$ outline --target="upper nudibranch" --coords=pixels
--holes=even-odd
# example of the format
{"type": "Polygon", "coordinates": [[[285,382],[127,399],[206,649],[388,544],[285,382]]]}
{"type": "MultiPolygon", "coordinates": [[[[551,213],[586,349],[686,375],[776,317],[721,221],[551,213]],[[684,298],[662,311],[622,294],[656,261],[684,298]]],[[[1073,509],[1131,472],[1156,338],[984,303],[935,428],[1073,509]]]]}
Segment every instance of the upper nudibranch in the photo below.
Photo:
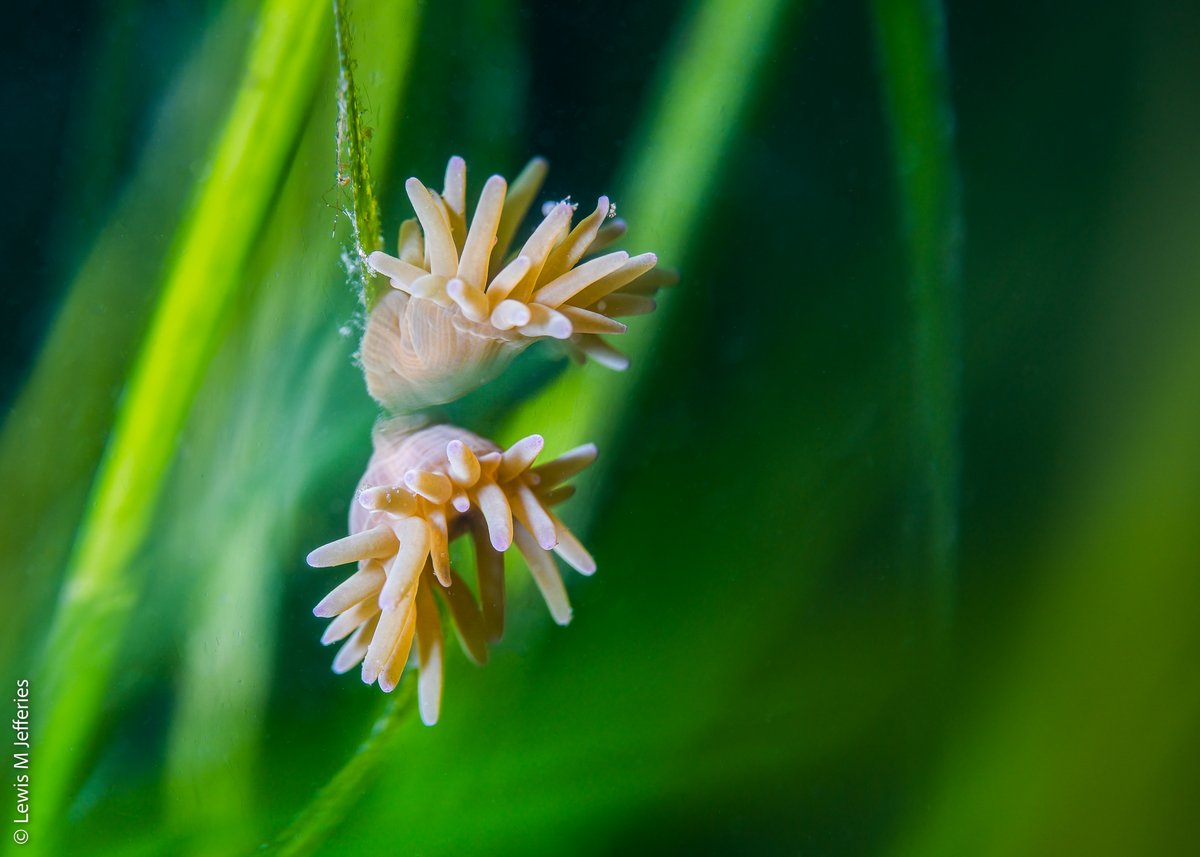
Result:
{"type": "Polygon", "coordinates": [[[654,269],[658,258],[652,253],[631,256],[622,250],[597,255],[626,231],[608,198],[601,196],[594,210],[572,227],[575,208],[568,200],[546,206],[543,219],[517,253],[509,256],[509,247],[545,178],[547,163],[533,158],[510,187],[497,174],[486,180],[468,227],[465,161],[453,156],[447,166],[444,191],[439,195],[413,177],[405,185],[417,217],[401,224],[396,257],[376,250],[367,257],[370,268],[389,278],[392,288],[372,307],[359,353],[370,394],[393,412],[453,401],[496,376],[514,355],[536,339],[561,340],[577,358],[587,358],[621,371],[629,360],[599,336],[626,332],[626,325],[614,319],[647,313],[655,309],[654,292],[678,279],[673,273],[654,269]]]}

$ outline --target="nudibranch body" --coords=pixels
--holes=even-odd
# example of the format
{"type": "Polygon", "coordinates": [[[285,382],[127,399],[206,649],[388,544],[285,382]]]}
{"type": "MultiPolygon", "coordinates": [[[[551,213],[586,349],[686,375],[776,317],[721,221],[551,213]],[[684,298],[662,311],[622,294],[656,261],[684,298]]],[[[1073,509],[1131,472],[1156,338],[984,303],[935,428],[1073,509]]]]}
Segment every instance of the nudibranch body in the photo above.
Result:
{"type": "Polygon", "coordinates": [[[533,466],[544,444],[540,435],[528,436],[504,450],[489,441],[460,428],[441,424],[408,433],[400,424],[384,422],[375,430],[373,454],[350,510],[350,535],[312,551],[308,564],[319,567],[358,562],[358,569],[315,607],[315,616],[332,619],[321,641],[326,644],[348,638],[334,659],[334,670],[342,674],[362,662],[362,679],[390,692],[400,681],[415,639],[421,718],[430,725],[438,719],[442,686],[443,638],[434,591],[445,601],[467,655],[478,664],[487,661],[487,644],[501,638],[504,619],[504,553],[514,542],[524,557],[556,623],[565,624],[571,619],[570,603],[551,551],[585,576],[596,571],[594,559],[551,509],[574,493],[564,482],[596,458],[593,445],[579,447],[546,464],[533,466]],[[474,542],[481,611],[467,585],[450,564],[449,543],[468,533],[474,542]]]}
{"type": "Polygon", "coordinates": [[[517,252],[508,258],[510,245],[543,182],[547,169],[545,161],[534,158],[510,188],[500,175],[486,180],[468,226],[465,161],[455,156],[448,165],[442,194],[434,193],[414,177],[405,186],[417,217],[401,226],[396,257],[376,250],[367,258],[371,269],[390,279],[392,288],[370,312],[359,354],[371,396],[393,411],[452,401],[493,378],[513,356],[537,339],[559,340],[579,359],[589,358],[620,371],[629,360],[600,336],[624,333],[627,325],[615,319],[653,311],[656,289],[675,282],[675,274],[654,269],[658,259],[652,252],[631,256],[623,250],[600,254],[626,231],[608,198],[602,196],[591,213],[572,226],[576,206],[567,201],[547,205],[541,222],[517,252]]]}

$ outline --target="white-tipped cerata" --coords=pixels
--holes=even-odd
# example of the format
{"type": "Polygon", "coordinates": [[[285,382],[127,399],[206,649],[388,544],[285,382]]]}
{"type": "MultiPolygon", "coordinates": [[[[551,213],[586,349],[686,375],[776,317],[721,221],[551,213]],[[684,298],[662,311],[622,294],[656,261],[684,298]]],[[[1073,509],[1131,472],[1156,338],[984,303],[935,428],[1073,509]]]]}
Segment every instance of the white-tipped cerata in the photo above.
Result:
{"type": "Polygon", "coordinates": [[[547,168],[544,159],[534,159],[510,186],[501,176],[491,176],[484,184],[468,220],[467,170],[462,158],[453,157],[447,166],[444,189],[439,196],[414,177],[407,180],[406,191],[416,216],[402,225],[395,256],[377,250],[367,257],[368,266],[393,286],[371,309],[359,351],[370,394],[391,410],[408,410],[453,401],[491,379],[522,349],[537,339],[566,341],[572,354],[621,370],[628,360],[599,337],[624,333],[627,325],[613,319],[652,311],[654,291],[675,281],[672,274],[655,270],[657,259],[653,252],[631,257],[626,251],[601,252],[625,233],[624,222],[610,220],[615,209],[608,197],[600,197],[595,208],[572,226],[577,207],[567,201],[546,205],[542,218],[522,244],[513,241],[544,180],[547,168]]]}
{"type": "Polygon", "coordinates": [[[504,448],[462,429],[444,424],[416,429],[398,422],[380,424],[375,431],[375,452],[362,479],[351,514],[351,534],[312,551],[308,561],[317,567],[357,562],[359,567],[317,604],[314,615],[331,620],[321,640],[326,645],[345,640],[333,660],[334,671],[343,674],[361,663],[363,680],[391,692],[413,657],[418,669],[419,710],[424,723],[434,724],[440,711],[445,640],[435,595],[443,601],[464,651],[474,663],[486,663],[489,642],[499,641],[504,629],[504,552],[516,543],[557,624],[567,624],[572,614],[566,591],[551,552],[584,575],[595,571],[594,559],[551,509],[571,494],[572,486],[563,483],[595,459],[595,446],[585,445],[535,467],[545,444],[541,435],[530,435],[504,448]],[[478,598],[450,563],[450,542],[469,533],[474,544],[478,598]]]}

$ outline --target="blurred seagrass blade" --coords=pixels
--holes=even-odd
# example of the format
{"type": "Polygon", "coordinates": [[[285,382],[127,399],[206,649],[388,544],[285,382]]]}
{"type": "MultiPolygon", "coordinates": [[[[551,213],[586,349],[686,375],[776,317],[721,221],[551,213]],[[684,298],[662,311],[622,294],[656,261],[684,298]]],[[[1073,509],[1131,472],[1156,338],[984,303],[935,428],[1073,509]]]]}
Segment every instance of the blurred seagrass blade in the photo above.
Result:
{"type": "Polygon", "coordinates": [[[945,633],[951,621],[955,602],[960,469],[961,260],[962,220],[958,170],[954,150],[954,120],[949,96],[944,17],[940,0],[873,0],[874,20],[886,108],[891,121],[893,157],[907,247],[909,305],[912,309],[910,341],[910,391],[911,429],[909,458],[915,497],[906,505],[918,519],[913,529],[919,540],[912,557],[917,615],[937,636],[945,633]]]}
{"type": "MultiPolygon", "coordinates": [[[[1193,809],[1197,772],[1180,748],[1194,748],[1200,709],[1200,685],[1195,666],[1200,643],[1200,576],[1196,573],[1200,542],[1195,513],[1200,506],[1200,404],[1196,381],[1200,376],[1200,306],[1192,291],[1190,311],[1162,325],[1175,335],[1168,348],[1159,348],[1159,368],[1145,386],[1113,402],[1107,387],[1103,411],[1119,423],[1091,465],[1098,473],[1079,477],[1088,490],[1067,486],[1056,540],[1031,562],[1041,582],[1025,614],[1004,617],[1004,626],[1016,628],[1016,640],[1005,642],[1002,661],[967,709],[974,716],[962,726],[919,814],[900,837],[894,853],[905,855],[993,855],[1054,853],[1064,841],[1085,854],[1188,853],[1199,830],[1193,809]]],[[[1161,261],[1145,259],[1125,271],[1138,278],[1139,302],[1149,299],[1145,291],[1161,261]]],[[[1081,446],[1093,442],[1095,419],[1082,419],[1081,446]]],[[[1163,255],[1194,257],[1192,245],[1163,255]]],[[[1185,277],[1188,290],[1197,279],[1194,267],[1185,277]]]]}
{"type": "MultiPolygon", "coordinates": [[[[290,540],[314,482],[366,440],[375,410],[350,359],[351,339],[339,333],[335,320],[352,314],[349,290],[330,287],[338,277],[335,239],[326,239],[330,211],[317,203],[330,184],[329,128],[334,124],[333,82],[326,75],[321,84],[329,95],[312,113],[288,179],[250,267],[264,278],[213,367],[189,425],[187,462],[172,476],[173,497],[190,498],[171,506],[163,527],[173,533],[174,562],[195,569],[197,597],[171,606],[191,617],[186,629],[186,651],[168,749],[167,786],[172,825],[198,854],[247,851],[253,838],[262,836],[262,809],[270,796],[257,794],[255,785],[263,780],[259,748],[273,676],[281,572],[296,571],[301,558],[279,552],[290,540]],[[220,532],[224,537],[197,547],[189,535],[197,531],[220,532]],[[224,460],[226,468],[214,479],[210,462],[224,460]]],[[[378,84],[373,90],[371,150],[359,154],[378,157],[375,175],[386,176],[419,17],[416,3],[369,0],[355,4],[355,69],[378,84]]]]}
{"type": "MultiPolygon", "coordinates": [[[[0,597],[21,607],[0,624],[0,662],[6,670],[27,670],[30,664],[16,660],[27,653],[30,628],[45,620],[118,401],[120,389],[150,311],[157,278],[165,264],[174,225],[182,219],[192,185],[179,179],[205,157],[209,130],[218,123],[237,84],[236,69],[245,46],[246,10],[235,2],[216,17],[191,57],[182,62],[148,133],[136,173],[82,258],[31,374],[6,417],[0,440],[0,479],[8,496],[21,499],[7,504],[0,522],[0,553],[11,573],[0,575],[0,597]]],[[[63,249],[64,266],[78,263],[69,248],[63,249]]]]}
{"type": "MultiPolygon", "coordinates": [[[[665,266],[685,263],[690,246],[704,225],[705,204],[721,178],[726,154],[754,96],[761,72],[771,53],[789,3],[784,0],[707,0],[698,4],[678,34],[675,45],[658,74],[658,85],[615,184],[618,209],[630,226],[631,251],[654,251],[665,266]]],[[[673,305],[688,298],[688,291],[710,288],[700,272],[685,272],[677,294],[659,293],[659,310],[634,324],[613,342],[631,357],[631,369],[617,373],[591,362],[561,374],[547,389],[521,405],[507,421],[497,440],[507,443],[531,433],[545,434],[560,450],[595,441],[603,452],[581,490],[593,498],[602,483],[608,447],[622,419],[630,414],[623,403],[634,402],[654,344],[670,324],[673,305]]],[[[586,511],[590,504],[585,499],[576,506],[586,511]]]]}
{"type": "MultiPolygon", "coordinates": [[[[213,408],[186,435],[191,454],[172,474],[172,492],[193,502],[174,502],[160,528],[167,533],[153,551],[154,565],[184,570],[187,579],[175,581],[172,603],[157,614],[184,618],[182,659],[165,769],[171,827],[199,854],[242,853],[258,835],[263,799],[256,786],[264,780],[259,749],[269,695],[273,691],[281,575],[297,559],[279,550],[291,544],[311,481],[328,471],[367,432],[374,409],[356,385],[348,354],[351,343],[326,328],[328,315],[350,312],[347,306],[330,306],[321,274],[333,268],[312,263],[321,252],[315,242],[310,257],[300,256],[269,278],[287,278],[288,288],[267,287],[210,380],[199,405],[213,408]],[[222,534],[197,546],[195,532],[222,534]],[[359,393],[360,402],[341,401],[349,390],[359,393]],[[222,459],[224,470],[214,476],[210,462],[222,459]],[[297,268],[307,262],[308,280],[297,268]]],[[[297,181],[286,202],[310,201],[311,181],[297,181]]],[[[297,218],[279,218],[277,231],[290,246],[297,218]]],[[[327,151],[327,123],[319,139],[327,151]]]]}
{"type": "Polygon", "coordinates": [[[350,342],[329,325],[329,318],[349,316],[353,307],[337,299],[350,296],[328,286],[338,275],[332,241],[297,241],[297,236],[324,235],[329,212],[313,203],[329,183],[328,138],[331,110],[314,111],[284,190],[274,207],[247,276],[258,280],[247,307],[234,314],[181,437],[189,452],[171,469],[171,490],[156,519],[156,538],[146,545],[152,567],[172,570],[175,578],[166,598],[140,626],[139,636],[153,640],[149,626],[156,616],[183,617],[183,627],[166,629],[157,635],[166,649],[179,638],[184,651],[166,758],[167,795],[171,826],[194,854],[238,853],[254,838],[260,768],[258,746],[273,677],[280,572],[289,563],[278,547],[287,543],[311,480],[368,428],[372,408],[354,378],[349,359],[350,342]],[[360,393],[358,406],[335,399],[333,385],[360,393]],[[197,531],[220,535],[197,543],[197,531]]]}
{"type": "Polygon", "coordinates": [[[1117,412],[1135,417],[1135,439],[1111,451],[1101,489],[1062,515],[1059,539],[1045,554],[1030,560],[1042,581],[1030,610],[1004,619],[1018,633],[977,698],[967,708],[974,716],[964,723],[918,814],[899,838],[894,853],[902,855],[994,855],[1054,853],[1064,841],[1088,854],[1187,853],[1195,842],[1195,767],[1181,763],[1179,748],[1194,746],[1196,721],[1200,718],[1200,686],[1194,666],[1200,638],[1196,617],[1200,596],[1196,559],[1200,551],[1195,509],[1200,508],[1200,400],[1195,391],[1200,372],[1200,312],[1196,312],[1185,341],[1179,341],[1155,388],[1117,412]]]}
{"type": "Polygon", "coordinates": [[[328,34],[328,20],[321,5],[286,0],[266,0],[236,98],[214,142],[209,170],[197,189],[191,211],[178,234],[156,309],[125,390],[68,565],[58,606],[37,674],[42,710],[40,749],[40,810],[31,833],[31,846],[52,849],[81,762],[85,761],[128,618],[143,583],[130,574],[131,561],[148,532],[183,425],[216,342],[230,299],[242,281],[243,269],[308,111],[328,34]]]}
{"type": "MultiPolygon", "coordinates": [[[[904,855],[1118,854],[1181,854],[1194,852],[1200,828],[1197,812],[1197,724],[1200,720],[1200,595],[1198,511],[1200,504],[1200,268],[1195,213],[1200,210],[1200,163],[1194,155],[1200,120],[1195,91],[1200,16],[1181,16],[1163,6],[1149,14],[1144,36],[1130,47],[1145,89],[1123,97],[1138,106],[1125,133],[1132,144],[1095,234],[1100,287],[1083,283],[1093,315],[1072,323],[1092,328],[1085,358],[1075,366],[1079,384],[1064,397],[1073,405],[1059,484],[1039,488],[1049,495],[1046,532],[1019,561],[1033,569],[1016,611],[1007,610],[993,621],[999,636],[985,677],[969,681],[954,736],[891,852],[904,855]]],[[[979,654],[963,666],[974,674],[979,654]]]]}

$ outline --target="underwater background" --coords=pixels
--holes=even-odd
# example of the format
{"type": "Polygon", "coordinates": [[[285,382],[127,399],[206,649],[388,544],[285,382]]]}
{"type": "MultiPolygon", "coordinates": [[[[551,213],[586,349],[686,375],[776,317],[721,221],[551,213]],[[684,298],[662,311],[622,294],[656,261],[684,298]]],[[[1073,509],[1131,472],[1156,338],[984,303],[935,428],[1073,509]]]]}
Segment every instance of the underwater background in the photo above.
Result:
{"type": "Polygon", "coordinates": [[[12,854],[1179,854],[1192,850],[1200,825],[1200,251],[1200,9],[1184,4],[713,1],[588,3],[346,0],[336,6],[351,53],[339,56],[334,4],[289,0],[122,3],[16,4],[5,59],[2,352],[0,658],[6,691],[29,682],[28,823],[11,822],[2,841],[12,854]],[[575,619],[557,628],[520,564],[510,560],[508,630],[482,669],[449,644],[441,722],[428,729],[415,717],[411,674],[391,696],[331,671],[312,607],[341,576],[304,565],[308,550],[341,536],[377,414],[353,357],[364,319],[352,257],[352,168],[336,141],[344,71],[352,70],[387,247],[410,212],[403,179],[438,182],[450,154],[465,156],[474,177],[515,173],[534,154],[551,162],[544,199],[613,197],[636,251],[654,250],[682,279],[616,343],[634,358],[627,373],[575,366],[537,345],[491,386],[444,410],[447,417],[505,443],[537,430],[553,454],[594,439],[601,454],[562,513],[598,559],[595,577],[567,576],[575,619]]]}

